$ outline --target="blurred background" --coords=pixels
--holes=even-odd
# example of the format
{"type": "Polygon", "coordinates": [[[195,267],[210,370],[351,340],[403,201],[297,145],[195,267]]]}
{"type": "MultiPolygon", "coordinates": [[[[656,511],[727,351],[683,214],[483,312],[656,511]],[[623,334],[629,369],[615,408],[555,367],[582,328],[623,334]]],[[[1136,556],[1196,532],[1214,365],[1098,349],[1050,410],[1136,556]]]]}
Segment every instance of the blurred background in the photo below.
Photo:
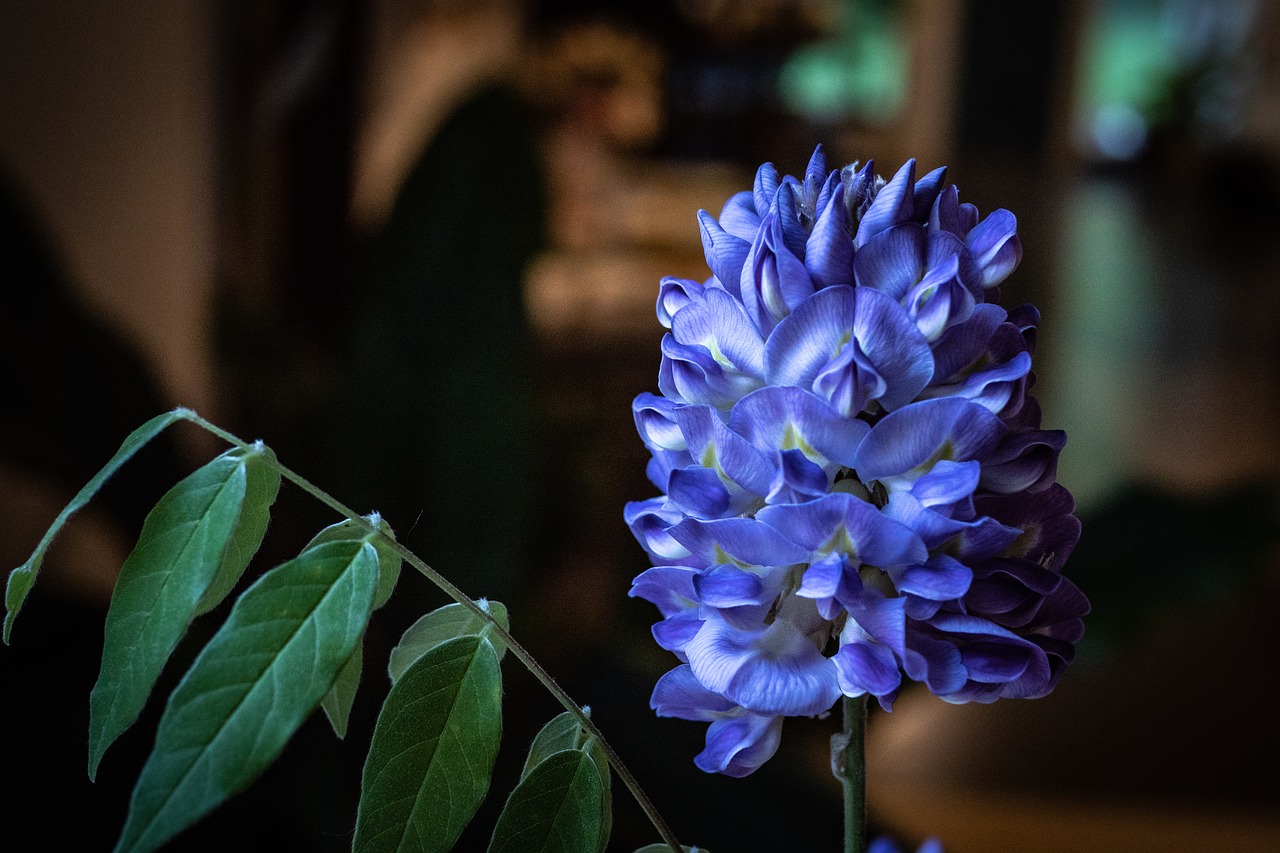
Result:
{"type": "MultiPolygon", "coordinates": [[[[1023,266],[1003,287],[1006,305],[1034,302],[1043,313],[1036,367],[1046,426],[1069,431],[1059,477],[1076,495],[1086,532],[1066,571],[1095,602],[1077,664],[1049,699],[954,708],[912,691],[868,725],[872,827],[912,844],[937,834],[951,851],[1280,851],[1280,739],[1276,728],[1280,370],[1280,6],[1259,0],[652,0],[647,3],[489,0],[116,0],[7,0],[0,10],[0,372],[0,501],[4,566],[21,564],[61,507],[141,421],[179,404],[275,449],[283,461],[360,511],[381,510],[406,544],[472,594],[507,601],[515,631],[601,725],[685,842],[725,851],[837,849],[840,795],[825,753],[838,719],[788,721],[780,754],[746,781],[704,776],[692,766],[704,726],[652,716],[647,694],[673,660],[649,639],[652,607],[625,594],[646,559],[621,522],[623,503],[651,496],[629,400],[656,385],[661,331],[652,311],[660,276],[707,277],[694,212],[718,210],[766,159],[795,175],[821,142],[833,166],[873,157],[885,175],[913,156],[923,170],[946,164],[965,201],[1018,214],[1023,266]]],[[[147,510],[166,488],[219,450],[197,430],[178,427],[147,448],[61,536],[0,660],[6,815],[55,810],[18,849],[102,849],[116,834],[161,709],[155,706],[108,754],[95,786],[83,777],[87,709],[110,587],[147,510]]],[[[316,717],[257,785],[173,844],[173,849],[343,849],[349,845],[362,758],[387,683],[370,662],[345,745],[316,717]]],[[[480,849],[534,731],[558,711],[529,675],[506,669],[506,736],[493,794],[458,849],[480,849]]],[[[290,557],[332,516],[287,485],[252,575],[290,557]]],[[[408,572],[392,605],[374,617],[365,660],[378,661],[416,617],[446,599],[408,572]]],[[[619,792],[613,850],[657,840],[637,808],[619,792]]],[[[226,613],[226,604],[196,624],[161,683],[168,688],[226,613]]]]}

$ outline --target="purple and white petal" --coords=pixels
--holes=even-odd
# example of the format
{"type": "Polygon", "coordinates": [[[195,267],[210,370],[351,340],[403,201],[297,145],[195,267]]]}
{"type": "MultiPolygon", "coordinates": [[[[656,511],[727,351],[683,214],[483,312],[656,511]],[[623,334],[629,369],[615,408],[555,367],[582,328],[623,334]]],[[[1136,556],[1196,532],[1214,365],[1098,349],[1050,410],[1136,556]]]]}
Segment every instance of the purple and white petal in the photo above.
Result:
{"type": "Polygon", "coordinates": [[[705,749],[694,758],[695,765],[704,772],[717,773],[736,778],[744,777],[753,772],[775,754],[780,743],[782,722],[782,717],[744,712],[738,715],[726,715],[712,723],[708,729],[705,749]]]}
{"type": "Polygon", "coordinates": [[[693,673],[709,689],[720,693],[746,709],[760,714],[813,715],[827,711],[840,695],[834,664],[822,655],[811,639],[787,620],[779,619],[760,632],[739,631],[715,618],[706,621],[697,635],[685,648],[693,673]]]}
{"type": "Polygon", "coordinates": [[[661,676],[655,686],[650,701],[650,706],[659,716],[698,721],[712,721],[735,709],[734,704],[720,695],[705,688],[696,678],[688,664],[682,664],[661,676]]]}

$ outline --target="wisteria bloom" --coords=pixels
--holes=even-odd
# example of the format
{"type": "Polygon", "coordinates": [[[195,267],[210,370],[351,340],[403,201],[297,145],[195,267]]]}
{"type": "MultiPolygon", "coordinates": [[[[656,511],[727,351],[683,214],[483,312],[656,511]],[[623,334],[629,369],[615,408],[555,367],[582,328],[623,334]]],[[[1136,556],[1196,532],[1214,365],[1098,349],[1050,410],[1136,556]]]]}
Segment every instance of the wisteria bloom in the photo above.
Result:
{"type": "Polygon", "coordinates": [[[1054,478],[1064,433],[1042,429],[1030,370],[1039,315],[1030,305],[1009,312],[997,304],[1000,286],[1022,255],[1014,216],[1002,208],[982,218],[938,169],[918,178],[910,160],[886,183],[869,163],[829,171],[819,146],[802,178],[780,175],[771,163],[758,169],[753,189],[729,198],[719,218],[698,212],[710,277],[702,282],[670,277],[661,282],[656,313],[665,328],[657,393],[640,393],[633,405],[636,427],[652,455],[646,473],[661,495],[626,506],[626,521],[654,564],[635,579],[631,593],[657,605],[654,639],[680,662],[657,683],[651,703],[658,714],[710,723],[699,768],[734,776],[750,774],[777,751],[783,716],[824,714],[841,697],[874,696],[886,711],[909,680],[954,703],[1047,695],[1072,659],[1089,603],[1060,570],[1080,535],[1072,497],[1054,478]]]}

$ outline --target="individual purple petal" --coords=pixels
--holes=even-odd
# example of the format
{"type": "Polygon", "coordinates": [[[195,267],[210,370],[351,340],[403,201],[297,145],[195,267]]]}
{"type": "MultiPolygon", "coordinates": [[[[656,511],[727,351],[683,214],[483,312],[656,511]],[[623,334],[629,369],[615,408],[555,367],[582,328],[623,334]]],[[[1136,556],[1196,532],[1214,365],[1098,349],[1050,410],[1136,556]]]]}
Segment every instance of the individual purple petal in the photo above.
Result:
{"type": "Polygon", "coordinates": [[[1042,695],[1050,675],[1048,662],[1043,649],[986,619],[962,614],[939,613],[929,624],[934,631],[954,636],[969,683],[1000,684],[999,692],[989,693],[978,688],[971,694],[960,691],[950,691],[954,698],[966,701],[990,701],[997,697],[1026,698],[1042,695]],[[995,652],[996,646],[1006,646],[1002,655],[995,652]]]}
{"type": "Polygon", "coordinates": [[[987,291],[983,286],[981,271],[968,248],[960,237],[945,231],[930,231],[927,236],[924,254],[924,269],[933,270],[956,257],[957,273],[960,282],[974,297],[976,302],[992,301],[985,298],[987,291]]]}
{"type": "Polygon", "coordinates": [[[776,245],[784,246],[788,253],[803,262],[808,233],[803,223],[808,216],[801,199],[796,197],[804,192],[801,185],[789,176],[782,183],[779,193],[775,196],[776,220],[781,243],[776,245]]]}
{"type": "Polygon", "coordinates": [[[651,633],[658,646],[684,658],[687,646],[701,629],[703,622],[696,609],[674,613],[651,626],[651,633]]]}
{"type": "Polygon", "coordinates": [[[729,233],[705,210],[698,210],[698,217],[705,257],[709,268],[718,280],[727,287],[733,287],[739,279],[750,248],[750,243],[729,233]]]}
{"type": "Polygon", "coordinates": [[[853,242],[850,235],[852,226],[848,211],[844,203],[844,186],[837,182],[817,217],[805,247],[804,264],[818,288],[853,284],[855,260],[853,242]]]}
{"type": "Polygon", "coordinates": [[[764,384],[760,378],[720,364],[708,348],[698,345],[691,346],[678,343],[669,332],[663,339],[661,346],[663,358],[659,372],[659,388],[666,397],[676,402],[709,404],[719,408],[728,409],[744,395],[764,384]]]}
{"type": "Polygon", "coordinates": [[[966,242],[982,272],[983,286],[992,286],[1000,283],[1013,271],[1021,260],[1022,248],[1016,229],[1016,217],[1008,210],[1000,209],[991,213],[966,235],[966,242]]]}
{"type": "Polygon", "coordinates": [[[969,591],[973,581],[973,571],[967,566],[950,556],[940,553],[930,557],[927,562],[891,572],[895,585],[900,593],[908,594],[936,601],[947,601],[959,598],[969,591]]]}
{"type": "Polygon", "coordinates": [[[916,222],[907,222],[887,229],[869,239],[854,255],[853,268],[857,285],[877,290],[900,302],[925,273],[925,229],[916,222]]]}
{"type": "Polygon", "coordinates": [[[903,663],[904,672],[913,680],[925,683],[931,692],[945,699],[965,684],[967,676],[959,651],[954,644],[937,639],[919,630],[907,630],[907,648],[903,663]]]}
{"type": "Polygon", "coordinates": [[[989,519],[968,520],[953,517],[945,512],[939,512],[925,507],[908,491],[893,491],[884,510],[884,515],[911,529],[923,542],[928,549],[933,550],[944,547],[954,547],[954,541],[963,534],[969,533],[975,525],[996,524],[989,519]]]}
{"type": "Polygon", "coordinates": [[[830,484],[828,475],[822,467],[809,460],[803,452],[797,449],[780,450],[778,456],[779,464],[766,496],[767,503],[797,503],[819,497],[825,494],[830,484]]]}
{"type": "Polygon", "coordinates": [[[708,619],[685,648],[694,674],[709,689],[720,693],[748,710],[762,714],[813,715],[827,711],[840,695],[835,668],[808,637],[787,620],[779,619],[760,632],[739,631],[717,619],[708,619]]]}
{"type": "Polygon", "coordinates": [[[930,232],[946,232],[961,237],[968,233],[968,229],[962,229],[958,198],[958,191],[955,185],[949,185],[942,189],[937,196],[930,211],[928,222],[930,232]]]}
{"type": "Polygon", "coordinates": [[[755,771],[775,753],[780,743],[782,717],[747,713],[736,716],[725,716],[709,725],[705,749],[694,758],[695,765],[704,772],[721,774],[736,778],[744,777],[755,771]]]}
{"type": "Polygon", "coordinates": [[[837,595],[845,572],[846,562],[840,555],[831,554],[811,564],[804,572],[801,585],[797,592],[801,596],[814,599],[833,598],[837,595]]]}
{"type": "Polygon", "coordinates": [[[660,716],[697,721],[712,721],[735,709],[734,704],[722,696],[707,689],[697,680],[688,664],[683,664],[662,675],[654,687],[649,706],[660,716]]]}
{"type": "Polygon", "coordinates": [[[708,350],[717,363],[727,370],[754,377],[762,377],[764,372],[764,341],[736,300],[725,291],[718,289],[709,289],[703,299],[686,307],[673,318],[671,335],[681,344],[698,345],[708,350]]]}
{"type": "Polygon", "coordinates": [[[914,203],[913,196],[915,160],[911,158],[902,166],[891,180],[877,192],[874,200],[863,215],[854,238],[855,249],[859,249],[872,237],[893,226],[909,220],[914,212],[914,203]]]}
{"type": "Polygon", "coordinates": [[[646,475],[650,482],[658,489],[665,492],[668,484],[671,472],[677,468],[686,467],[693,463],[687,451],[667,451],[660,449],[652,449],[650,459],[646,465],[646,475]]]}
{"type": "Polygon", "coordinates": [[[787,247],[780,216],[775,210],[765,215],[743,265],[740,280],[740,297],[747,314],[761,333],[767,336],[779,322],[814,292],[814,285],[802,261],[787,247]]]}
{"type": "Polygon", "coordinates": [[[812,389],[821,398],[825,400],[837,411],[849,417],[853,417],[864,408],[869,401],[882,397],[888,391],[888,383],[874,368],[869,358],[863,351],[855,337],[842,346],[835,356],[822,368],[812,381],[812,389]]]}
{"type": "Polygon", "coordinates": [[[922,476],[938,460],[964,461],[981,458],[995,447],[1005,429],[998,418],[984,407],[959,398],[942,398],[914,403],[890,413],[877,424],[859,446],[855,467],[863,481],[884,480],[892,477],[922,476]]]}
{"type": "Polygon", "coordinates": [[[854,452],[870,428],[864,421],[843,417],[815,395],[800,388],[770,385],[748,394],[735,405],[728,422],[729,428],[762,450],[779,449],[783,450],[798,449],[815,462],[825,465],[828,461],[852,467],[854,452]]]}
{"type": "Polygon", "coordinates": [[[872,505],[850,494],[837,492],[802,504],[786,504],[767,506],[757,512],[756,520],[771,527],[811,553],[817,554],[840,553],[858,561],[883,567],[924,561],[926,552],[918,536],[908,528],[882,514],[872,505]]]}
{"type": "Polygon", "coordinates": [[[975,460],[956,462],[940,458],[927,473],[917,479],[911,484],[910,493],[924,507],[928,508],[951,505],[973,494],[974,489],[978,486],[981,474],[985,470],[984,466],[975,460]]]}
{"type": "Polygon", "coordinates": [[[854,337],[873,368],[886,381],[887,387],[884,393],[874,397],[884,409],[891,411],[907,404],[927,385],[934,371],[934,362],[928,343],[898,304],[891,298],[875,290],[858,289],[854,329],[854,337]]]}
{"type": "Polygon", "coordinates": [[[780,184],[779,174],[772,163],[765,163],[759,167],[756,173],[753,190],[753,196],[757,213],[762,216],[771,208],[780,184]]]}
{"type": "Polygon", "coordinates": [[[795,595],[813,600],[819,613],[824,619],[835,620],[844,609],[845,603],[852,600],[862,591],[862,584],[857,574],[841,554],[830,554],[814,562],[804,571],[801,584],[795,595]]]}
{"type": "MultiPolygon", "coordinates": [[[[888,597],[875,590],[872,583],[864,583],[861,595],[847,601],[849,619],[841,633],[841,643],[869,640],[884,645],[901,658],[905,653],[906,626],[905,601],[902,597],[888,597]]],[[[865,567],[860,571],[864,577],[869,576],[874,570],[865,567]]],[[[871,581],[883,582],[888,579],[871,577],[871,581]]]]}
{"type": "Polygon", "coordinates": [[[1074,500],[1068,491],[1060,485],[1054,484],[1044,491],[1005,496],[995,495],[984,495],[974,502],[979,511],[994,516],[1005,524],[1021,529],[1022,533],[1013,545],[1003,552],[1004,556],[1025,558],[1058,573],[1079,540],[1082,525],[1074,515],[1074,500]]]}
{"type": "Polygon", "coordinates": [[[662,616],[666,617],[689,610],[697,605],[697,595],[694,584],[694,579],[698,571],[689,567],[679,566],[657,566],[644,571],[633,580],[628,596],[641,598],[655,604],[662,616]]]}
{"type": "Polygon", "coordinates": [[[1036,346],[1036,331],[1041,318],[1040,313],[1033,305],[1025,304],[1010,311],[1008,316],[1007,321],[1015,326],[1023,338],[1026,344],[1026,350],[1030,353],[1034,354],[1036,346]]]}
{"type": "Polygon", "coordinates": [[[673,315],[689,303],[700,300],[705,289],[704,285],[692,280],[667,276],[660,281],[656,310],[660,324],[669,329],[673,315]]]}
{"type": "Polygon", "coordinates": [[[683,511],[694,518],[709,519],[723,518],[727,514],[738,515],[733,511],[733,497],[715,471],[696,466],[672,470],[667,489],[670,499],[683,511]]]}
{"type": "MultiPolygon", "coordinates": [[[[744,438],[731,430],[713,408],[688,406],[673,413],[681,432],[685,436],[689,452],[699,465],[712,471],[729,484],[758,496],[766,494],[770,488],[775,474],[775,467],[771,460],[744,438]]],[[[731,489],[730,494],[737,494],[737,489],[731,489]]]]}
{"type": "Polygon", "coordinates": [[[961,370],[975,362],[989,349],[992,337],[1007,316],[1005,310],[994,304],[980,304],[975,306],[972,312],[966,320],[948,328],[933,346],[935,368],[931,383],[938,384],[953,379],[961,370]]]}
{"type": "Polygon", "coordinates": [[[878,697],[890,697],[901,687],[901,676],[897,660],[888,648],[880,644],[867,642],[854,642],[843,645],[833,659],[837,672],[841,691],[846,696],[857,697],[868,693],[878,697]]]}
{"type": "Polygon", "coordinates": [[[975,299],[959,278],[959,255],[952,255],[944,263],[930,270],[920,282],[910,290],[904,300],[908,315],[916,324],[922,335],[931,343],[938,340],[947,328],[968,319],[975,307],[975,299]]]}
{"type": "Polygon", "coordinates": [[[632,405],[633,416],[637,430],[646,446],[652,450],[657,449],[672,451],[681,451],[687,449],[686,441],[674,419],[674,411],[678,404],[649,392],[644,392],[636,397],[632,405]]]}
{"type": "Polygon", "coordinates": [[[990,491],[1006,494],[1041,491],[1052,485],[1056,475],[1058,456],[1066,441],[1066,433],[1059,430],[1027,430],[1008,433],[984,461],[982,472],[982,487],[990,491]]]}
{"type": "Polygon", "coordinates": [[[712,566],[695,577],[693,583],[697,593],[697,599],[702,605],[715,608],[725,608],[758,605],[763,603],[762,598],[766,592],[766,586],[758,575],[728,565],[712,566]]]}
{"type": "Polygon", "coordinates": [[[810,551],[788,540],[770,526],[750,517],[716,520],[687,519],[669,529],[670,536],[690,551],[704,565],[734,561],[745,566],[777,566],[807,562],[810,551]]]}
{"type": "Polygon", "coordinates": [[[769,385],[809,387],[817,375],[852,336],[856,310],[855,288],[833,287],[820,290],[802,304],[777,326],[765,341],[765,374],[769,385]]]}
{"type": "Polygon", "coordinates": [[[706,562],[692,556],[689,550],[670,535],[669,529],[686,517],[673,505],[664,496],[643,501],[627,503],[624,508],[624,520],[637,540],[655,562],[660,564],[705,566],[706,562]]]}
{"type": "Polygon", "coordinates": [[[827,180],[829,173],[823,145],[818,143],[806,167],[804,181],[804,187],[806,194],[812,197],[818,192],[827,180]]]}
{"type": "Polygon", "coordinates": [[[945,182],[947,167],[938,167],[919,179],[914,186],[912,220],[919,222],[926,222],[937,197],[945,182]]]}
{"type": "Polygon", "coordinates": [[[724,206],[718,221],[722,229],[731,235],[748,243],[752,240],[759,225],[760,216],[755,206],[754,197],[752,191],[741,191],[731,196],[724,206]]]}

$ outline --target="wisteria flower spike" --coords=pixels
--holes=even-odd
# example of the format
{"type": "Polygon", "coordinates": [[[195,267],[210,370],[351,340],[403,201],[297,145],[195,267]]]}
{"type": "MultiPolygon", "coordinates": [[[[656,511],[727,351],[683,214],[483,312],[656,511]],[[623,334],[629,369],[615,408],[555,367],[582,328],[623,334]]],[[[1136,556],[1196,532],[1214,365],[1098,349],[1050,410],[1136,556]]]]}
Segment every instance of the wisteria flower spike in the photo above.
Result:
{"type": "Polygon", "coordinates": [[[633,405],[637,430],[652,456],[646,473],[661,495],[627,505],[626,521],[654,564],[634,581],[631,594],[656,604],[661,617],[652,634],[678,661],[654,689],[652,706],[659,715],[709,722],[705,749],[694,761],[703,770],[741,777],[759,768],[779,748],[782,717],[824,714],[841,698],[873,697],[887,712],[906,682],[918,682],[953,704],[1044,696],[1055,688],[1081,637],[1088,601],[1061,571],[1081,532],[1070,493],[1054,481],[1065,434],[1041,428],[1031,369],[1038,314],[1030,305],[1008,312],[998,304],[1001,285],[1023,254],[1013,213],[1001,209],[982,218],[937,168],[917,180],[915,161],[907,161],[886,182],[869,162],[831,171],[819,146],[800,179],[761,165],[752,188],[730,197],[718,219],[701,210],[697,215],[710,276],[703,282],[668,277],[659,287],[657,318],[669,330],[662,341],[657,393],[641,393],[633,405]]]}

